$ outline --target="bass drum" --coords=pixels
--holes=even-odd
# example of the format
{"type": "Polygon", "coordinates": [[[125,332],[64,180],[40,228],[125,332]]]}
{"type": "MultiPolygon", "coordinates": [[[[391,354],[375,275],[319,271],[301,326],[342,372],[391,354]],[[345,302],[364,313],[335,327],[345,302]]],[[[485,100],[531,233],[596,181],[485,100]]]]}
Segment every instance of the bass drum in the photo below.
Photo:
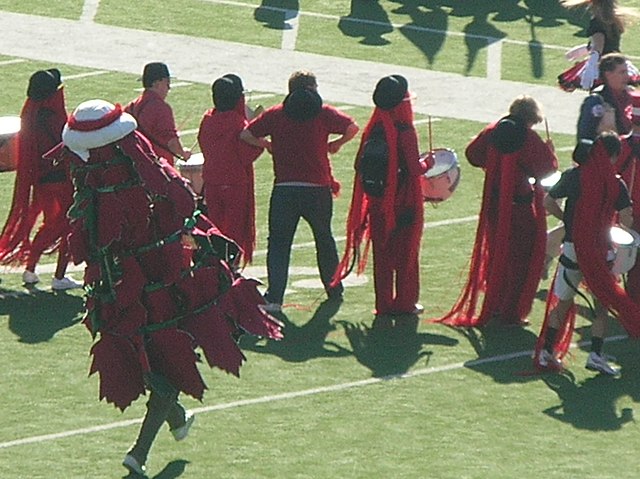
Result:
{"type": "Polygon", "coordinates": [[[438,203],[444,201],[450,197],[457,187],[461,176],[461,172],[455,151],[451,149],[439,148],[421,155],[421,159],[432,157],[434,165],[425,173],[421,177],[421,185],[422,195],[425,202],[429,202],[438,203]]]}
{"type": "Polygon", "coordinates": [[[636,231],[622,228],[614,225],[610,230],[610,238],[614,249],[615,257],[611,269],[614,275],[626,274],[636,263],[637,252],[640,245],[640,236],[636,231]]]}
{"type": "Polygon", "coordinates": [[[16,116],[5,116],[0,118],[0,171],[12,171],[16,169],[17,163],[17,154],[18,132],[19,134],[21,124],[20,117],[16,116]]]}
{"type": "Polygon", "coordinates": [[[204,161],[203,153],[195,153],[186,161],[180,160],[176,162],[176,167],[182,176],[191,182],[191,185],[196,194],[201,195],[203,187],[203,181],[202,172],[204,161]]]}

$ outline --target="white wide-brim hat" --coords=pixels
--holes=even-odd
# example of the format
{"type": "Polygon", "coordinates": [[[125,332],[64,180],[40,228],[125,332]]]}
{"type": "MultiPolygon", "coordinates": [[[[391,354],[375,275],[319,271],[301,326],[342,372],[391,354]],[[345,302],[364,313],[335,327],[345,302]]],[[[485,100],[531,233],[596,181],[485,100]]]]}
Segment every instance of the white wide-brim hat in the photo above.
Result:
{"type": "Polygon", "coordinates": [[[137,123],[134,117],[123,111],[119,104],[114,105],[102,100],[91,100],[81,103],[72,113],[63,129],[62,138],[64,145],[86,162],[89,158],[89,150],[107,145],[123,138],[132,132],[137,128],[137,123]]]}

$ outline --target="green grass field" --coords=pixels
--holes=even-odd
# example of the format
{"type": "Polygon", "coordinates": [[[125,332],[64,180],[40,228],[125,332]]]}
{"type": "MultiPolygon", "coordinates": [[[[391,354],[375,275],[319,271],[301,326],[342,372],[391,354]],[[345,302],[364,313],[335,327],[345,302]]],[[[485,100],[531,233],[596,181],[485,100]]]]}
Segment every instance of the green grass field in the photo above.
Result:
{"type": "MultiPolygon", "coordinates": [[[[463,160],[465,144],[485,125],[470,121],[434,118],[432,128],[437,145],[455,148],[461,161],[462,180],[453,198],[435,207],[427,205],[421,257],[421,301],[427,309],[417,325],[409,320],[388,331],[372,330],[373,288],[370,273],[349,280],[344,302],[338,309],[324,303],[315,268],[315,253],[309,228],[302,223],[297,232],[284,313],[285,339],[279,343],[246,338],[242,341],[248,360],[239,380],[215,370],[201,368],[209,389],[202,404],[187,397],[183,402],[199,414],[189,439],[176,444],[166,429],[161,431],[149,459],[149,477],[158,479],[193,478],[281,479],[368,478],[455,479],[572,478],[631,479],[637,477],[638,428],[634,417],[640,401],[639,347],[614,324],[607,352],[617,356],[623,375],[613,380],[584,370],[585,346],[574,348],[566,375],[531,375],[530,354],[542,319],[548,281],[543,281],[526,329],[490,327],[459,332],[426,321],[447,311],[456,299],[464,279],[474,237],[483,175],[463,160]]],[[[7,272],[0,283],[0,383],[0,479],[125,477],[120,461],[136,435],[145,404],[141,399],[124,413],[98,401],[97,378],[87,378],[91,336],[79,322],[83,308],[82,292],[55,294],[48,290],[50,274],[42,273],[43,287],[30,293],[21,286],[20,274],[7,272]]],[[[501,31],[504,38],[526,44],[506,43],[502,51],[503,76],[516,80],[549,84],[565,63],[560,50],[545,47],[579,44],[580,19],[542,1],[483,2],[326,0],[264,1],[261,5],[296,8],[315,15],[301,15],[298,50],[414,65],[473,75],[484,75],[484,61],[479,60],[465,73],[469,44],[458,36],[441,36],[441,48],[401,27],[381,34],[379,24],[361,24],[356,32],[339,19],[348,16],[376,20],[386,16],[392,23],[487,35],[501,31]],[[530,27],[522,13],[534,11],[536,41],[543,43],[544,75],[536,77],[528,44],[532,39],[530,27]]],[[[177,32],[276,47],[280,46],[282,14],[265,8],[256,12],[257,1],[224,2],[185,0],[102,0],[96,21],[152,30],[177,32]]],[[[98,97],[124,103],[138,94],[136,76],[116,72],[73,78],[90,70],[62,64],[69,110],[85,99],[98,97]]],[[[192,84],[174,88],[169,97],[181,130],[195,131],[203,112],[210,107],[209,85],[192,84]]],[[[51,64],[29,61],[2,65],[0,112],[18,115],[30,73],[51,64]]],[[[262,276],[265,263],[266,216],[272,179],[270,158],[264,154],[256,164],[259,247],[252,273],[262,276]]],[[[334,172],[344,187],[335,203],[334,234],[342,239],[351,190],[355,140],[333,158],[334,172]]],[[[19,2],[0,0],[0,10],[79,19],[83,2],[26,0],[19,2]]],[[[13,189],[14,173],[1,173],[0,178],[0,218],[6,218],[13,189]]],[[[568,165],[573,135],[552,136],[564,167],[568,165]]],[[[582,306],[575,340],[589,339],[589,321],[582,306]]],[[[248,102],[270,105],[282,99],[267,92],[254,92],[248,102]]],[[[364,126],[370,110],[340,104],[364,126]]],[[[426,118],[418,116],[420,143],[428,146],[426,118]]],[[[640,47],[627,36],[624,41],[631,54],[640,54],[640,47]]],[[[195,133],[184,134],[183,141],[190,147],[195,141],[195,133]]],[[[640,6],[636,0],[624,4],[640,6]]]]}

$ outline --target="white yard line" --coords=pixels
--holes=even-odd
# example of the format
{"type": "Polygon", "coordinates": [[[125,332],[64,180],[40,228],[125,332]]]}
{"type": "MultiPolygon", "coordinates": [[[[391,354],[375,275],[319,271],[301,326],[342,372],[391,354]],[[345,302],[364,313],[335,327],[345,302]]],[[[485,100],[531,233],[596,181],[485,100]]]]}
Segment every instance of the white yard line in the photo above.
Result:
{"type": "MultiPolygon", "coordinates": [[[[337,392],[381,383],[393,380],[401,380],[467,368],[471,368],[486,364],[504,362],[533,355],[533,350],[522,351],[435,367],[422,368],[406,373],[343,383],[327,386],[260,397],[251,399],[240,400],[192,409],[193,412],[199,414],[281,401],[327,393],[337,392]]],[[[74,436],[90,434],[140,424],[143,418],[138,418],[78,429],[43,435],[32,436],[0,443],[0,450],[18,446],[43,443],[74,436]]],[[[628,338],[626,334],[607,338],[606,342],[620,341],[628,338]]],[[[587,340],[578,344],[580,345],[588,344],[587,340]]],[[[577,344],[571,344],[572,348],[577,348],[577,344]]]]}
{"type": "Polygon", "coordinates": [[[0,61],[0,66],[8,65],[26,62],[28,60],[24,59],[20,59],[19,58],[15,59],[12,59],[8,60],[0,61]]]}
{"type": "Polygon", "coordinates": [[[502,48],[503,40],[498,40],[500,41],[488,42],[487,53],[487,68],[486,77],[491,80],[501,80],[501,68],[502,48]]]}
{"type": "Polygon", "coordinates": [[[299,20],[298,10],[284,10],[284,27],[282,34],[281,49],[285,50],[294,51],[296,46],[298,32],[299,20]]]}
{"type": "Polygon", "coordinates": [[[84,3],[82,12],[80,18],[80,22],[89,23],[93,22],[97,13],[100,1],[101,0],[85,0],[84,3]]]}
{"type": "Polygon", "coordinates": [[[63,75],[62,80],[65,81],[69,80],[78,79],[94,76],[97,76],[105,74],[112,73],[112,72],[104,70],[95,70],[97,71],[93,71],[82,73],[71,75],[63,75]]]}

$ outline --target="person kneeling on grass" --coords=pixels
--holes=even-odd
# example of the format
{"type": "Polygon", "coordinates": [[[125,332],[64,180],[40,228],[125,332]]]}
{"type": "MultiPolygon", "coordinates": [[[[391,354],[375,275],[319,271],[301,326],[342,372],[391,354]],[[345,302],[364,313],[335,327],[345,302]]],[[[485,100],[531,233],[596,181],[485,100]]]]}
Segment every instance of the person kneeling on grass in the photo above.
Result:
{"type": "Polygon", "coordinates": [[[534,355],[534,365],[539,369],[562,370],[562,360],[568,351],[575,322],[575,310],[574,297],[580,282],[584,281],[595,297],[595,316],[593,320],[591,349],[585,368],[610,375],[616,375],[620,372],[608,364],[607,358],[601,351],[606,334],[608,310],[612,310],[631,337],[640,337],[640,308],[621,288],[610,268],[612,252],[609,236],[617,212],[619,223],[628,228],[633,222],[631,203],[625,182],[615,174],[613,165],[620,150],[620,140],[617,134],[609,132],[598,135],[595,141],[581,140],[574,150],[573,157],[578,166],[564,172],[559,180],[550,190],[545,198],[545,206],[551,214],[563,220],[566,230],[561,257],[548,297],[545,317],[534,355]],[[555,201],[561,198],[566,198],[564,212],[555,201]]]}

